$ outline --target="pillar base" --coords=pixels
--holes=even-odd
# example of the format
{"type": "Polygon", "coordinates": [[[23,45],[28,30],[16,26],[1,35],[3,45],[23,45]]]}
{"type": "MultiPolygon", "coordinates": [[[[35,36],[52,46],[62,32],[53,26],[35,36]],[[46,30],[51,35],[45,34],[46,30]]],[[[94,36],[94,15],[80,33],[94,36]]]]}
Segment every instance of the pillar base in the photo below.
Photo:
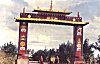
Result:
{"type": "Polygon", "coordinates": [[[85,62],[83,61],[74,61],[74,64],[85,64],[85,62]]]}
{"type": "Polygon", "coordinates": [[[28,56],[24,55],[18,55],[17,63],[15,64],[29,64],[29,61],[28,56]]]}

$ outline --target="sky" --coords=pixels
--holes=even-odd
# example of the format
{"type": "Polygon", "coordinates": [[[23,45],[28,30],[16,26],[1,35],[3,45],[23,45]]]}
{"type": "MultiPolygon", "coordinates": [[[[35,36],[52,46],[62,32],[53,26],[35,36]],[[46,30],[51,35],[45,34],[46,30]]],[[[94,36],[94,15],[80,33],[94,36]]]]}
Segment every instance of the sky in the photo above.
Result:
{"type": "MultiPolygon", "coordinates": [[[[26,12],[32,12],[33,9],[39,6],[41,8],[49,8],[50,6],[50,0],[0,0],[0,43],[1,43],[0,45],[4,45],[2,44],[12,41],[12,43],[18,45],[19,29],[19,23],[15,22],[15,17],[19,17],[20,12],[22,12],[22,10],[25,6],[26,12]]],[[[83,41],[84,40],[87,38],[88,38],[90,43],[88,44],[91,44],[97,41],[98,37],[99,34],[100,36],[100,0],[53,0],[53,9],[61,10],[65,10],[69,12],[73,12],[68,16],[77,16],[77,12],[80,12],[80,16],[83,18],[83,21],[88,22],[89,22],[89,25],[85,26],[84,29],[84,37],[83,41]]],[[[41,49],[43,49],[48,48],[46,49],[54,48],[58,48],[59,44],[64,43],[64,42],[67,43],[68,39],[72,44],[73,42],[73,27],[71,26],[55,25],[39,24],[29,24],[28,31],[28,47],[29,49],[32,48],[36,50],[41,49]]],[[[100,52],[96,51],[96,53],[100,53],[100,52]]]]}

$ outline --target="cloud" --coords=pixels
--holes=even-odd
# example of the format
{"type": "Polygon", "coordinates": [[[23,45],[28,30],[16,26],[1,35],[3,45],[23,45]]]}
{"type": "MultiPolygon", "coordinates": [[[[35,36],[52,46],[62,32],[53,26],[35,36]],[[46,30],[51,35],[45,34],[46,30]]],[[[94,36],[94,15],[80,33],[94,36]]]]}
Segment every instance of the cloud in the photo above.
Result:
{"type": "Polygon", "coordinates": [[[26,5],[27,8],[28,4],[25,2],[23,1],[25,0],[19,0],[21,1],[15,0],[4,0],[0,2],[0,17],[1,21],[0,22],[4,24],[5,24],[6,27],[12,30],[17,31],[18,29],[18,27],[16,23],[15,22],[14,16],[15,17],[19,16],[19,14],[26,5]]]}
{"type": "Polygon", "coordinates": [[[99,36],[100,34],[99,30],[100,32],[100,21],[98,16],[94,16],[92,19],[94,20],[89,20],[89,26],[88,24],[85,28],[84,26],[84,39],[87,38],[91,39],[90,40],[90,43],[93,43],[97,41],[98,34],[99,36]]]}
{"type": "Polygon", "coordinates": [[[97,21],[99,21],[100,23],[100,16],[94,16],[94,20],[97,21]]]}
{"type": "MultiPolygon", "coordinates": [[[[19,26],[18,23],[15,23],[15,20],[14,17],[17,17],[19,15],[19,12],[21,11],[21,8],[22,6],[20,6],[20,4],[11,0],[4,0],[0,2],[0,18],[1,20],[0,20],[0,29],[1,29],[0,34],[1,36],[0,36],[0,39],[1,41],[0,42],[5,43],[9,42],[9,41],[13,41],[15,45],[16,44],[17,45],[18,44],[18,27],[19,26]]],[[[2,45],[1,43],[0,45],[2,45]]],[[[22,4],[22,3],[21,3],[22,4]]],[[[23,4],[24,4],[24,3],[23,4]]],[[[24,5],[23,5],[24,6],[24,5]]]]}
{"type": "Polygon", "coordinates": [[[11,0],[0,0],[0,5],[8,6],[13,4],[11,0]]]}
{"type": "MultiPolygon", "coordinates": [[[[29,28],[28,35],[29,33],[28,38],[28,42],[31,41],[36,41],[40,42],[50,48],[57,48],[59,45],[60,44],[65,42],[69,40],[72,42],[73,40],[72,41],[73,37],[72,35],[73,33],[72,29],[73,31],[72,27],[65,26],[61,26],[60,24],[60,26],[56,25],[50,25],[44,24],[46,25],[42,24],[29,24],[29,28]]],[[[37,46],[39,46],[38,44],[37,46]]]]}
{"type": "Polygon", "coordinates": [[[13,31],[7,28],[7,27],[3,25],[1,26],[0,27],[0,31],[1,29],[0,34],[0,40],[1,44],[0,45],[4,45],[3,44],[11,41],[15,44],[17,45],[17,42],[16,42],[18,39],[17,40],[18,36],[18,32],[13,31]]]}
{"type": "Polygon", "coordinates": [[[71,14],[71,16],[75,16],[79,10],[80,14],[80,15],[83,19],[83,21],[87,21],[88,22],[89,20],[89,25],[85,26],[84,29],[84,39],[87,38],[89,38],[91,41],[91,43],[95,42],[97,38],[97,37],[100,33],[99,32],[99,26],[100,22],[99,24],[99,18],[96,18],[100,16],[99,12],[100,10],[99,11],[100,5],[100,1],[98,0],[92,0],[94,1],[88,0],[72,0],[68,1],[69,2],[70,2],[70,4],[68,4],[68,8],[66,2],[67,4],[67,1],[67,0],[66,1],[65,3],[66,5],[65,4],[64,6],[59,3],[61,6],[60,8],[64,8],[62,9],[66,8],[70,9],[68,10],[74,13],[71,14]]]}
{"type": "Polygon", "coordinates": [[[22,7],[28,6],[28,3],[23,0],[17,1],[19,0],[12,0],[12,1],[15,5],[16,3],[19,8],[19,6],[22,7]]]}
{"type": "Polygon", "coordinates": [[[94,16],[94,15],[98,15],[96,16],[100,15],[100,13],[98,13],[100,10],[99,11],[100,6],[99,2],[100,4],[100,1],[99,0],[95,0],[93,1],[87,0],[87,1],[78,5],[71,7],[71,9],[74,13],[75,12],[79,11],[80,12],[82,17],[84,17],[84,20],[92,20],[94,16]]]}

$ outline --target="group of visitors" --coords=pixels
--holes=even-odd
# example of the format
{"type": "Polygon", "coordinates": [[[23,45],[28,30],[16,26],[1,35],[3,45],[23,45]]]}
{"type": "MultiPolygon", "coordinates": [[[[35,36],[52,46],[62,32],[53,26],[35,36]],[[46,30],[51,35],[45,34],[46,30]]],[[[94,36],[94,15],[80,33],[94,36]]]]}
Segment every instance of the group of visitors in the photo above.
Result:
{"type": "MultiPolygon", "coordinates": [[[[55,56],[51,57],[49,62],[47,63],[50,64],[60,64],[59,59],[59,57],[58,56],[54,57],[55,56]]],[[[65,63],[62,64],[71,64],[70,61],[70,59],[68,58],[65,63]]]]}
{"type": "MultiPolygon", "coordinates": [[[[49,58],[51,59],[48,61],[48,64],[59,64],[59,57],[58,56],[54,57],[54,56],[49,58]]],[[[43,57],[41,55],[40,60],[40,64],[43,64],[43,57]]]]}

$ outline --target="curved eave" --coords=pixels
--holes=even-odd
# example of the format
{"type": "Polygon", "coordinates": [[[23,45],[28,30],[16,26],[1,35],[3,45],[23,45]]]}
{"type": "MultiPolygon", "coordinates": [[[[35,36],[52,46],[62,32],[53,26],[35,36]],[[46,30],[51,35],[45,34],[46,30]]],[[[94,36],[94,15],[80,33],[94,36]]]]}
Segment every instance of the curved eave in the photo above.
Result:
{"type": "Polygon", "coordinates": [[[77,22],[73,21],[61,20],[55,20],[49,19],[45,19],[33,18],[16,18],[16,22],[20,22],[23,21],[31,23],[38,23],[51,24],[64,25],[68,25],[72,26],[77,25],[82,25],[83,26],[89,24],[89,22],[79,22],[75,21],[77,22]]]}

